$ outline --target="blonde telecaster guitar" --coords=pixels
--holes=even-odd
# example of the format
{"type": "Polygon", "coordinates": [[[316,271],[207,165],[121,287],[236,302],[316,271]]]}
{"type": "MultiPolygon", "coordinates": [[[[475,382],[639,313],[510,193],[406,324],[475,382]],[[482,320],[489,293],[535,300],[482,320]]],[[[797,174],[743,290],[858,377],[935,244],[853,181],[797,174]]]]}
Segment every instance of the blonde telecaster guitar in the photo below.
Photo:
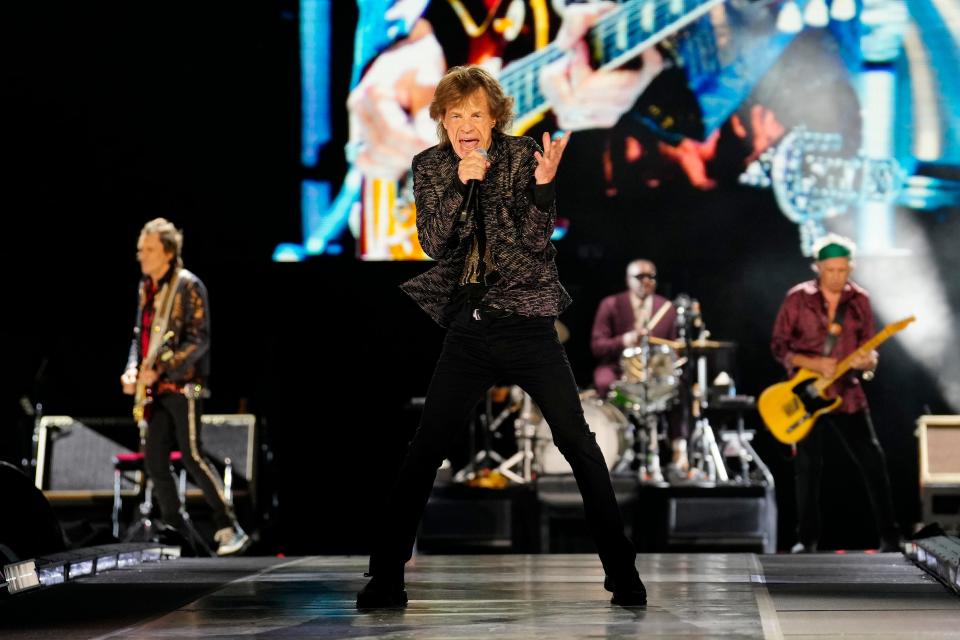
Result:
{"type": "Polygon", "coordinates": [[[788,381],[768,387],[760,396],[758,402],[758,411],[772,434],[783,444],[793,444],[803,439],[809,432],[820,415],[836,409],[841,403],[841,398],[828,398],[825,394],[826,390],[849,370],[854,359],[860,354],[868,353],[894,334],[900,331],[916,319],[914,315],[887,326],[838,363],[835,374],[829,378],[807,369],[801,369],[788,381]]]}

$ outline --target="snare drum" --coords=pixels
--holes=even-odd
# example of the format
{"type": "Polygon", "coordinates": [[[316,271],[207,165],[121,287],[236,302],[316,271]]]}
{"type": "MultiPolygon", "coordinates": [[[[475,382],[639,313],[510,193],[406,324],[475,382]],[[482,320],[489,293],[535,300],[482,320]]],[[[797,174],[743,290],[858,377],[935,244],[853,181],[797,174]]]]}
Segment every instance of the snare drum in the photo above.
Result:
{"type": "MultiPolygon", "coordinates": [[[[594,396],[580,398],[584,413],[584,417],[594,435],[609,469],[613,469],[626,449],[627,420],[619,410],[609,403],[594,396]]],[[[553,441],[550,429],[545,419],[541,417],[536,427],[535,442],[535,459],[539,465],[541,472],[545,474],[572,474],[572,469],[553,441]]]]}
{"type": "Polygon", "coordinates": [[[669,408],[678,395],[679,389],[680,375],[676,353],[669,345],[651,345],[645,347],[641,346],[625,349],[621,358],[622,378],[611,386],[618,393],[617,397],[638,409],[647,413],[662,412],[669,408]]]}

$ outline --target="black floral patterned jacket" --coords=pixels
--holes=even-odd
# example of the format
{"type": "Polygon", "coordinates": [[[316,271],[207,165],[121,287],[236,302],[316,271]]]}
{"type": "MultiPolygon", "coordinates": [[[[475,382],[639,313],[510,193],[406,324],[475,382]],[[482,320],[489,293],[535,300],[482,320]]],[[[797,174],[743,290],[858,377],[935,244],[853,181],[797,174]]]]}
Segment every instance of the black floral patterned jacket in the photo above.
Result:
{"type": "MultiPolygon", "coordinates": [[[[491,285],[483,300],[485,307],[531,317],[559,315],[571,302],[570,296],[560,283],[554,259],[557,251],[550,241],[556,216],[555,200],[550,198],[550,208],[540,209],[536,203],[534,173],[537,163],[533,153],[541,148],[529,137],[509,136],[494,130],[488,157],[490,166],[479,189],[479,210],[483,217],[486,237],[499,279],[491,285]]],[[[423,250],[438,263],[426,272],[400,285],[439,325],[446,326],[445,310],[458,284],[476,229],[476,221],[469,217],[461,223],[459,213],[468,189],[458,178],[459,159],[449,144],[432,147],[414,157],[413,170],[418,235],[423,250]]]]}
{"type": "MultiPolygon", "coordinates": [[[[210,323],[208,297],[206,287],[198,277],[186,269],[180,269],[178,282],[170,313],[167,329],[172,335],[161,351],[154,368],[159,372],[161,382],[166,381],[180,385],[190,382],[203,383],[209,374],[210,366],[210,323]]],[[[139,290],[139,301],[132,342],[128,356],[127,369],[138,368],[141,360],[141,344],[143,310],[147,299],[145,278],[141,282],[139,290]]],[[[159,318],[155,317],[154,326],[159,318]]]]}

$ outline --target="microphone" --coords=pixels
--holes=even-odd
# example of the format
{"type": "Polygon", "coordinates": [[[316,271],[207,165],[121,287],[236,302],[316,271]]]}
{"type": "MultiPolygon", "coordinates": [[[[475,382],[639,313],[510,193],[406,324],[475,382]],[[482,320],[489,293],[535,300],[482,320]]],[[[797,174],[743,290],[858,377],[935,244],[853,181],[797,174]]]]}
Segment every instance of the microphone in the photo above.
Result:
{"type": "MultiPolygon", "coordinates": [[[[467,182],[467,194],[463,204],[459,221],[461,223],[465,222],[467,216],[475,196],[475,192],[478,188],[478,184],[482,181],[477,179],[469,179],[467,182]]],[[[487,151],[481,147],[474,150],[485,160],[487,159],[487,151]]]]}

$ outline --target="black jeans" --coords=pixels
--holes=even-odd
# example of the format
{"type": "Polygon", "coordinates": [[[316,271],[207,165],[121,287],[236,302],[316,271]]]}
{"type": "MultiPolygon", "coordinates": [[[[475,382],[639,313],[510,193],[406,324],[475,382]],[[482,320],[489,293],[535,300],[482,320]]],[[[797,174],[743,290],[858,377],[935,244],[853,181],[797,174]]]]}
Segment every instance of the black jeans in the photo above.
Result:
{"type": "Polygon", "coordinates": [[[428,390],[421,422],[409,445],[399,476],[390,494],[375,538],[369,573],[392,580],[403,575],[403,565],[410,559],[417,530],[438,470],[454,438],[462,432],[472,409],[490,386],[504,379],[523,388],[537,404],[551,429],[555,443],[570,464],[583,499],[586,518],[606,573],[615,579],[628,581],[636,577],[634,548],[625,535],[622,520],[603,455],[585,420],[576,384],[564,349],[557,338],[553,317],[490,317],[482,310],[478,321],[471,310],[465,306],[452,320],[428,390]]]}
{"type": "Polygon", "coordinates": [[[821,417],[808,436],[798,443],[795,464],[796,492],[798,515],[798,534],[800,542],[809,545],[817,542],[821,533],[820,498],[825,429],[832,429],[838,436],[860,471],[866,486],[880,536],[885,541],[896,541],[899,536],[891,495],[891,490],[884,454],[876,437],[869,412],[865,410],[851,414],[831,414],[821,417]]]}
{"type": "Polygon", "coordinates": [[[148,474],[153,481],[155,499],[160,508],[162,519],[171,526],[178,527],[182,526],[181,506],[175,481],[171,471],[169,457],[171,451],[178,449],[182,452],[182,463],[193,480],[201,489],[205,499],[213,511],[213,520],[217,530],[234,525],[235,518],[231,508],[226,500],[222,484],[215,468],[203,458],[200,431],[201,401],[188,398],[180,393],[169,393],[160,396],[154,400],[146,438],[145,465],[148,474]]]}

